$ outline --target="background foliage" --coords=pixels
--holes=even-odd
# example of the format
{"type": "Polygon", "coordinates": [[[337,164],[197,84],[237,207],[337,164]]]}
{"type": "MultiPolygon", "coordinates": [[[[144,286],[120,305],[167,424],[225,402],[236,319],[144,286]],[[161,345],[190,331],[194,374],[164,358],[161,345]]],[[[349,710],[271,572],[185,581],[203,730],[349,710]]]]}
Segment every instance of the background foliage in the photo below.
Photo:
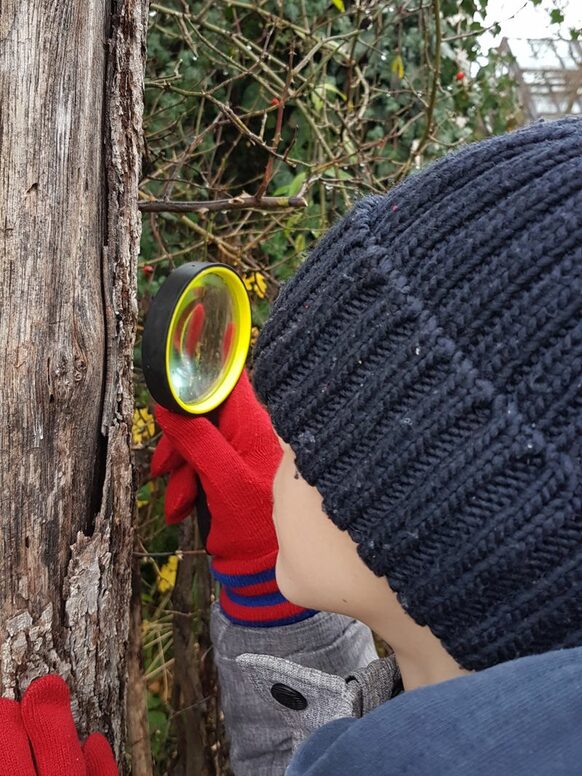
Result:
{"type": "MultiPolygon", "coordinates": [[[[256,334],[281,283],[293,273],[309,247],[354,200],[370,192],[382,192],[424,164],[464,142],[511,129],[521,121],[515,90],[497,54],[483,55],[480,45],[487,0],[392,0],[171,0],[151,3],[145,114],[146,149],[141,190],[144,224],[139,284],[141,317],[168,272],[185,260],[218,260],[232,265],[243,275],[250,293],[256,334]],[[172,212],[175,201],[190,203],[183,212],[172,212]]],[[[178,529],[163,525],[163,482],[149,480],[148,465],[157,436],[140,370],[139,341],[136,350],[136,410],[134,434],[139,480],[139,558],[142,586],[144,649],[152,749],[158,774],[227,773],[228,764],[208,636],[209,606],[215,592],[191,522],[178,529]]]]}

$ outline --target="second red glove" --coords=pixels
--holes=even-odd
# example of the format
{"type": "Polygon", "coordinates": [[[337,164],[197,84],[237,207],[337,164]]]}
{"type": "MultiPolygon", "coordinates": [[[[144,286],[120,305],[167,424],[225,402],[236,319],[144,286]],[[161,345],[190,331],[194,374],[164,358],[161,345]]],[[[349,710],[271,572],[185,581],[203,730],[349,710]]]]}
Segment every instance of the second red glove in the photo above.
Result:
{"type": "Polygon", "coordinates": [[[55,675],[49,675],[33,681],[25,693],[21,703],[4,698],[0,699],[0,776],[84,776],[118,776],[118,770],[108,743],[100,733],[92,733],[82,746],[79,741],[71,711],[69,691],[65,682],[55,675]]]}

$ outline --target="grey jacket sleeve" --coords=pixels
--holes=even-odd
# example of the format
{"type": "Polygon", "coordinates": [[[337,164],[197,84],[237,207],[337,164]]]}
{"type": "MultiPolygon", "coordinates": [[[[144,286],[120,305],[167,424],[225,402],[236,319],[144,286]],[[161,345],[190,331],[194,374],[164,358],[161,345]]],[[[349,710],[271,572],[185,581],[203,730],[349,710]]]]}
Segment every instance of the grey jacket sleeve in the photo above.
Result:
{"type": "Polygon", "coordinates": [[[294,750],[310,733],[332,719],[343,717],[358,717],[388,699],[398,678],[398,671],[392,659],[378,660],[371,632],[366,626],[348,617],[322,612],[309,619],[292,625],[268,628],[251,628],[235,625],[225,618],[216,603],[212,609],[211,632],[219,678],[226,730],[230,743],[231,765],[236,776],[279,776],[284,773],[294,750]],[[303,697],[298,704],[303,708],[289,708],[276,698],[282,694],[272,687],[282,684],[291,689],[293,698],[303,697]]]}

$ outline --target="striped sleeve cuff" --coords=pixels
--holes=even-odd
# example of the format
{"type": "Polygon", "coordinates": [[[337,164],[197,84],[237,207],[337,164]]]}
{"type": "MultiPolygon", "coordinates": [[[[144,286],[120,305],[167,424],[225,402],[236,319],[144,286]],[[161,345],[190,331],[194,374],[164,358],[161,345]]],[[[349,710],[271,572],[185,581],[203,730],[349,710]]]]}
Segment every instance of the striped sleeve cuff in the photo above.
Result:
{"type": "Polygon", "coordinates": [[[230,575],[219,573],[213,567],[212,572],[215,579],[221,583],[220,606],[225,616],[233,623],[244,626],[257,627],[271,627],[297,623],[315,615],[317,611],[297,606],[288,601],[278,589],[275,576],[275,569],[271,568],[254,574],[230,575]]]}

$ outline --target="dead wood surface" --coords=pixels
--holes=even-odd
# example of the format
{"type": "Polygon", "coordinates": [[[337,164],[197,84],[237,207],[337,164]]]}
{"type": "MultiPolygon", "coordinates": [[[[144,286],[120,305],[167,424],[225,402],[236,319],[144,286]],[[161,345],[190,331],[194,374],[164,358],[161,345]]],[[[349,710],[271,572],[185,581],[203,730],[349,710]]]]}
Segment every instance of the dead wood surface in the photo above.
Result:
{"type": "Polygon", "coordinates": [[[82,735],[95,728],[105,732],[119,756],[125,740],[125,710],[132,540],[131,525],[134,502],[130,448],[132,406],[132,356],[135,327],[135,275],[140,233],[137,193],[141,148],[142,96],[147,0],[62,0],[2,0],[0,7],[0,501],[0,694],[18,697],[33,678],[54,671],[66,679],[73,693],[74,711],[82,735]]]}

